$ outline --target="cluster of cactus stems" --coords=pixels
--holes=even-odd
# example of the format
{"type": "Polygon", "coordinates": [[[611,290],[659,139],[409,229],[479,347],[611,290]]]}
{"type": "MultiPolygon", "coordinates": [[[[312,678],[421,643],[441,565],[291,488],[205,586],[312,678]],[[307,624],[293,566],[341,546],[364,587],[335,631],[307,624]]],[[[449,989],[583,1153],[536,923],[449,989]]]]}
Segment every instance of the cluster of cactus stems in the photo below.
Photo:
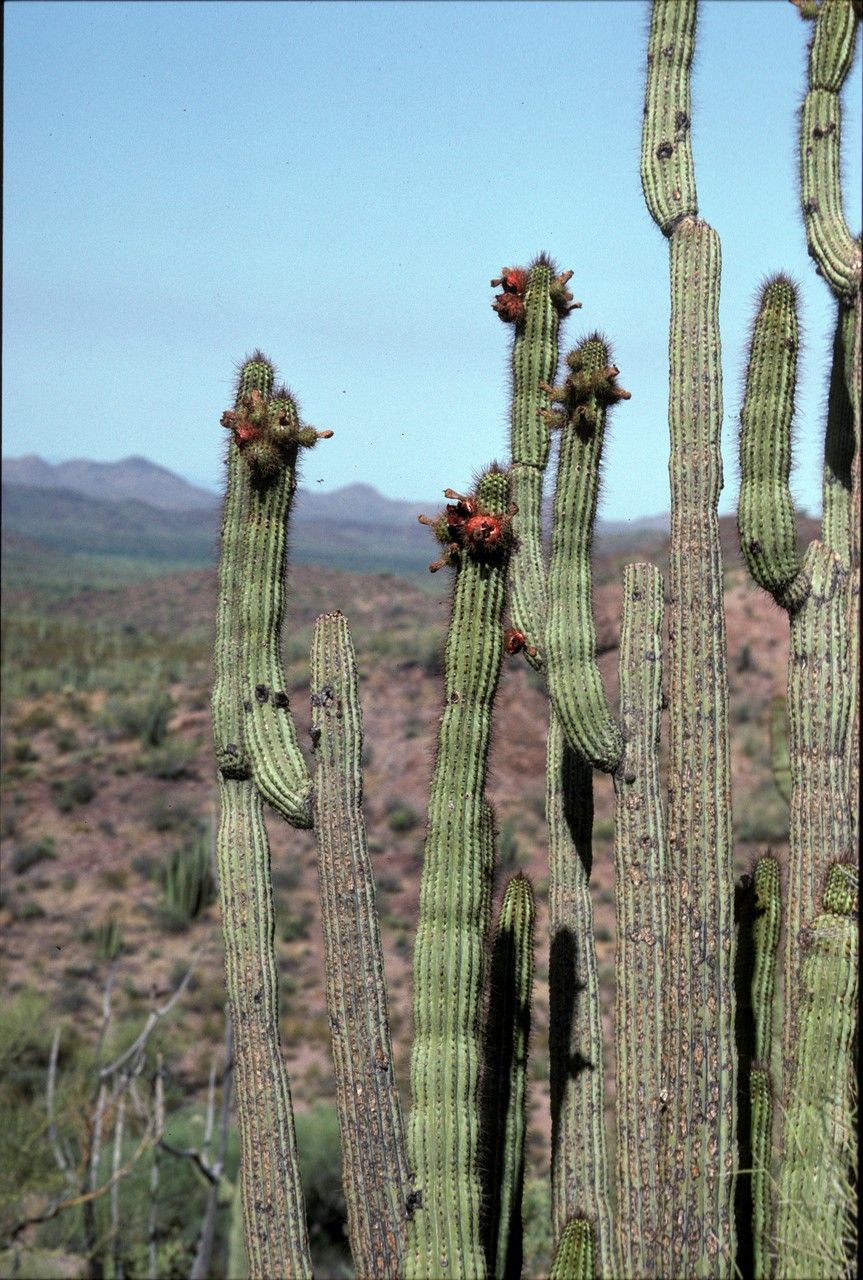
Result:
{"type": "Polygon", "coordinates": [[[259,351],[242,364],[231,410],[220,568],[213,714],[222,806],[218,848],[228,987],[235,1038],[245,1249],[254,1276],[311,1275],[289,1085],[279,1042],[272,889],[263,802],[288,823],[316,831],[329,1012],[351,1249],[361,1277],[519,1277],[522,1267],[522,1198],[535,911],[534,892],[523,873],[508,881],[494,921],[495,822],[485,788],[494,700],[505,656],[520,653],[546,681],[550,707],[546,780],[549,864],[549,1033],[553,1278],[837,1276],[846,1273],[856,1122],[851,1086],[856,1027],[857,919],[856,829],[860,474],[860,245],[846,228],[839,184],[840,90],[852,59],[859,6],[842,0],[797,6],[815,23],[800,143],[803,217],[812,257],[836,297],[837,319],[825,436],[822,537],[799,554],[789,482],[798,335],[796,287],[781,274],[765,284],[752,334],[741,422],[739,532],[748,571],[788,614],[791,638],[787,698],[771,709],[776,780],[791,805],[788,873],[768,852],[734,888],[725,631],[718,507],[722,484],[718,234],[699,216],[691,140],[690,70],[695,44],[696,0],[653,0],[640,168],[646,204],[670,249],[669,402],[671,529],[668,581],[649,563],[625,566],[616,709],[596,661],[591,555],[604,436],[624,391],[607,339],[592,331],[560,362],[561,324],[578,304],[548,256],[501,271],[494,310],[512,329],[511,460],[484,470],[469,493],[448,490],[441,514],[423,517],[442,547],[431,567],[453,574],[441,715],[428,806],[415,950],[410,1109],[404,1121],[395,1079],[380,934],[362,807],[362,720],[351,630],[339,612],[317,620],[311,658],[313,775],[300,752],[280,658],[287,528],[300,452],[328,434],[302,424],[296,402],[259,351]],[[613,1171],[606,1145],[602,1018],[590,888],[594,770],[610,775],[614,786],[616,1157],[613,1171]],[[542,496],[553,431],[560,437],[549,556],[543,543],[542,496]],[[668,727],[667,794],[659,779],[662,718],[668,727]],[[781,1043],[773,1044],[777,985],[784,993],[781,1043]]]}

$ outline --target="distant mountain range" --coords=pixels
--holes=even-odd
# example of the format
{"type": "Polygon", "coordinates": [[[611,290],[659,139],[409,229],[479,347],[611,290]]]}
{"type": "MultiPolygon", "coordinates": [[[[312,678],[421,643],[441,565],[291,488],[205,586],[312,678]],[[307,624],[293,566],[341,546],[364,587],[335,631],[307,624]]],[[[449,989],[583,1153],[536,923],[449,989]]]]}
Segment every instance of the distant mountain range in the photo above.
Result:
{"type": "MultiPolygon", "coordinates": [[[[66,555],[99,554],[184,564],[211,564],[216,560],[221,498],[138,455],[108,464],[79,459],[52,465],[36,455],[2,459],[4,553],[21,548],[23,538],[33,551],[40,545],[66,555]]],[[[411,573],[425,568],[435,554],[428,531],[417,522],[419,512],[433,513],[443,503],[440,497],[414,502],[389,499],[367,484],[353,484],[327,494],[299,488],[291,524],[291,551],[296,562],[324,564],[353,571],[411,573]]],[[[604,551],[654,544],[663,539],[668,527],[667,515],[622,522],[599,522],[597,541],[604,551]]]]}

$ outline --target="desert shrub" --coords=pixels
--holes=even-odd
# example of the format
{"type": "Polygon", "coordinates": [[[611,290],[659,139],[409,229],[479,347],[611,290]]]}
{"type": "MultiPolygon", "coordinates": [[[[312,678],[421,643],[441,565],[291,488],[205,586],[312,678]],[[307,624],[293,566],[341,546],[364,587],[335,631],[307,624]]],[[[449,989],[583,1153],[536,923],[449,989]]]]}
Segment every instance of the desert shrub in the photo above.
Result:
{"type": "Polygon", "coordinates": [[[305,911],[298,914],[291,911],[279,914],[279,933],[282,941],[288,943],[308,937],[311,923],[311,914],[305,911]]]}
{"type": "Polygon", "coordinates": [[[119,925],[113,918],[108,918],[95,927],[93,934],[93,946],[99,960],[106,961],[113,961],[123,950],[123,940],[119,925]]]}
{"type": "Polygon", "coordinates": [[[352,1275],[351,1257],[345,1232],[346,1208],[342,1184],[342,1166],[338,1119],[335,1107],[319,1103],[308,1111],[296,1115],[296,1133],[314,1273],[336,1279],[352,1275]]]}
{"type": "Polygon", "coordinates": [[[18,763],[28,763],[37,761],[40,757],[33,749],[29,739],[20,739],[13,743],[11,755],[13,759],[18,763]]]}
{"type": "Polygon", "coordinates": [[[158,832],[187,829],[196,825],[197,821],[196,816],[188,806],[165,797],[159,796],[149,804],[145,812],[144,819],[151,830],[158,832]]]}
{"type": "Polygon", "coordinates": [[[18,847],[13,854],[11,860],[11,869],[13,873],[19,875],[43,861],[56,859],[55,841],[49,836],[18,847]]]}
{"type": "Polygon", "coordinates": [[[209,831],[201,831],[194,839],[169,854],[164,863],[161,872],[163,899],[159,909],[159,921],[162,927],[170,931],[185,929],[209,904],[215,897],[215,882],[212,871],[211,840],[209,831]]]}
{"type": "Polygon", "coordinates": [[[412,807],[396,799],[392,799],[387,802],[385,811],[389,828],[396,833],[404,833],[413,830],[417,825],[419,821],[418,815],[412,807]]]}
{"type": "Polygon", "coordinates": [[[738,840],[745,843],[774,842],[785,842],[789,837],[789,812],[788,805],[770,781],[735,804],[736,829],[735,834],[738,840]]]}
{"type": "Polygon", "coordinates": [[[170,695],[164,691],[154,690],[145,698],[134,698],[112,697],[108,699],[99,722],[110,738],[139,739],[144,745],[155,748],[161,745],[167,737],[169,720],[173,705],[170,695]]]}
{"type": "Polygon", "coordinates": [[[79,744],[77,736],[74,730],[69,728],[65,728],[58,731],[54,739],[55,747],[58,753],[64,754],[76,750],[79,744]]]}
{"type": "Polygon", "coordinates": [[[14,918],[20,921],[26,921],[44,918],[46,913],[39,903],[30,898],[23,898],[16,901],[11,904],[11,911],[14,918]]]}
{"type": "Polygon", "coordinates": [[[68,812],[77,806],[89,803],[96,794],[96,789],[90,777],[82,773],[67,779],[55,779],[51,785],[52,792],[56,806],[62,812],[68,812]]]}
{"type": "Polygon", "coordinates": [[[148,776],[163,780],[176,780],[189,775],[191,771],[190,766],[197,749],[195,744],[179,738],[172,738],[152,750],[140,760],[143,770],[148,776]]]}
{"type": "Polygon", "coordinates": [[[500,875],[508,875],[514,872],[519,864],[519,843],[515,833],[516,825],[513,819],[507,819],[502,825],[497,835],[497,870],[500,875]]]}

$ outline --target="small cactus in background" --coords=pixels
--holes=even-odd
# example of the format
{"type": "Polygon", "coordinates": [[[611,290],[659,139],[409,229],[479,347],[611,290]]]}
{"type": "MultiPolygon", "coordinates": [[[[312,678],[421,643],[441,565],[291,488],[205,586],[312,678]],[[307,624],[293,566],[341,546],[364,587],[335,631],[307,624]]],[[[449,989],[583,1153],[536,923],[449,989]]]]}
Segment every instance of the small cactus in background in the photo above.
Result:
{"type": "Polygon", "coordinates": [[[234,405],[221,419],[229,434],[213,710],[222,807],[218,852],[228,987],[236,1038],[245,1245],[250,1275],[311,1274],[288,1079],[279,1047],[272,891],[263,805],[317,836],[327,984],[351,1246],[358,1275],[516,1280],[522,1265],[521,1207],[535,915],[534,893],[523,874],[509,881],[492,931],[497,836],[486,786],[494,698],[505,655],[524,657],[547,684],[550,704],[546,786],[549,853],[549,1023],[553,1278],[694,1276],[842,1274],[854,1143],[849,1081],[856,1012],[856,876],[852,872],[859,577],[860,333],[859,244],[846,232],[838,186],[838,93],[852,57],[857,10],[842,0],[817,5],[800,144],[803,214],[811,251],[838,304],[826,434],[822,538],[798,555],[789,483],[798,333],[796,288],[784,275],[767,282],[753,330],[741,435],[740,540],[750,573],[788,613],[792,639],[787,704],[773,705],[771,727],[776,780],[791,805],[791,858],[782,910],[785,926],[782,1066],[772,1044],[780,905],[779,863],[763,855],[735,895],[732,868],[726,644],[717,504],[722,482],[718,235],[698,214],[691,136],[690,69],[695,46],[696,0],[653,0],[640,163],[645,202],[670,247],[669,415],[672,532],[667,586],[653,565],[625,566],[617,711],[597,666],[590,555],[608,410],[626,398],[606,339],[594,331],[573,347],[558,382],[560,326],[575,307],[568,281],[545,255],[500,273],[493,310],[512,329],[511,465],[487,468],[469,494],[447,488],[441,513],[422,517],[441,547],[430,568],[454,577],[441,715],[428,810],[414,965],[411,1111],[404,1126],[395,1082],[374,886],[362,812],[362,722],[351,630],[338,612],[318,618],[312,655],[313,779],[300,752],[280,662],[286,538],[300,452],[328,434],[310,427],[260,351],[242,364],[234,405]],[[591,893],[594,768],[614,782],[616,1167],[610,1174],[604,1123],[603,1035],[591,893]],[[553,430],[561,436],[548,565],[542,540],[542,492],[553,430]],[[659,747],[663,675],[668,683],[668,795],[663,804],[659,747]],[[772,1137],[784,1104],[782,1163],[772,1137]]]}

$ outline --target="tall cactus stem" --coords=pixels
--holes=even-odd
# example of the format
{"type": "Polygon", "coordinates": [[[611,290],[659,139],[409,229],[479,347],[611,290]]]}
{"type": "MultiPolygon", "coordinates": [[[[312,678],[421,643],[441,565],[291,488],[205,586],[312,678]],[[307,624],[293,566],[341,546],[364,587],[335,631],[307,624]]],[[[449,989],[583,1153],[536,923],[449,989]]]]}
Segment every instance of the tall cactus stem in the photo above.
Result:
{"type": "Polygon", "coordinates": [[[595,1244],[593,1226],[589,1221],[583,1218],[576,1218],[567,1224],[560,1238],[551,1271],[550,1280],[595,1280],[595,1244]]]}
{"type": "Polygon", "coordinates": [[[557,372],[560,318],[570,309],[571,295],[566,288],[568,273],[560,276],[547,256],[541,254],[526,271],[504,273],[499,282],[505,286],[498,304],[499,315],[513,322],[511,426],[511,497],[518,509],[513,525],[517,541],[510,561],[511,613],[514,627],[526,635],[528,660],[537,669],[542,663],[542,653],[531,655],[529,650],[543,644],[546,609],[546,574],[542,535],[543,480],[550,449],[550,428],[544,412],[549,406],[547,386],[554,381],[557,372]],[[510,316],[514,299],[522,299],[523,307],[520,315],[510,316]],[[508,287],[523,290],[523,294],[506,292],[508,287]],[[501,301],[510,303],[501,309],[501,301]]]}
{"type": "Polygon", "coordinates": [[[406,1209],[411,1188],[400,1107],[395,1083],[383,954],[375,905],[374,881],[362,810],[362,721],[355,654],[347,620],[337,612],[320,616],[316,622],[311,659],[312,734],[315,750],[314,824],[318,848],[328,1007],[335,1074],[350,1239],[356,1272],[366,1278],[403,1275],[406,1209]]]}
{"type": "Polygon", "coordinates": [[[663,234],[670,235],[681,218],[695,218],[698,210],[691,136],[691,108],[690,69],[695,45],[696,5],[692,0],[654,0],[648,41],[646,90],[641,142],[641,181],[647,207],[663,234]]]}
{"type": "MultiPolygon", "coordinates": [[[[667,1272],[695,1276],[729,1275],[735,1251],[732,1205],[735,1162],[734,1109],[735,1090],[733,956],[733,881],[727,679],[722,565],[717,508],[723,475],[719,450],[722,404],[718,317],[720,253],[718,235],[705,223],[688,219],[677,225],[670,239],[671,279],[670,378],[669,398],[671,513],[668,691],[670,737],[668,835],[669,891],[664,1024],[665,1047],[663,1073],[668,1092],[666,1174],[669,1181],[663,1230],[670,1253],[664,1262],[667,1272]]],[[[657,0],[658,8],[688,8],[657,0]]]]}
{"type": "MultiPolygon", "coordinates": [[[[463,546],[459,554],[445,658],[445,701],[430,792],[418,928],[414,956],[414,1038],[411,1066],[413,1104],[409,1124],[409,1153],[416,1175],[415,1205],[408,1227],[406,1274],[410,1279],[442,1274],[481,1280],[486,1270],[480,1230],[479,1132],[478,1097],[484,933],[488,910],[489,818],[483,795],[487,765],[492,705],[503,657],[503,609],[509,548],[502,539],[488,555],[478,555],[463,546]]],[[[507,474],[493,468],[484,474],[458,528],[467,538],[474,510],[482,511],[501,528],[509,503],[507,474]]]]}
{"type": "Polygon", "coordinates": [[[600,1275],[620,1275],[612,1215],[604,1115],[604,1075],[601,1006],[589,881],[592,863],[593,785],[591,765],[570,749],[561,725],[553,709],[550,715],[547,751],[547,809],[549,840],[549,985],[550,989],[549,1034],[551,1121],[552,1237],[559,1240],[571,1218],[582,1217],[593,1223],[600,1275]]]}
{"type": "Polygon", "coordinates": [[[590,553],[597,506],[601,458],[608,407],[630,395],[616,386],[617,368],[612,364],[609,346],[598,333],[586,338],[567,358],[569,373],[563,386],[552,391],[552,400],[561,404],[560,422],[562,430],[555,497],[548,585],[548,616],[545,647],[549,695],[572,748],[598,768],[611,773],[618,765],[624,749],[620,729],[610,711],[596,660],[596,641],[592,602],[592,574],[590,553]]]}
{"type": "Polygon", "coordinates": [[[661,573],[651,565],[629,564],[624,570],[624,600],[619,662],[621,718],[625,747],[621,765],[615,776],[615,819],[614,842],[617,943],[615,1024],[617,1147],[617,1217],[619,1250],[625,1274],[645,1277],[659,1275],[658,1240],[663,1187],[655,1152],[659,1149],[662,1031],[662,958],[666,925],[665,836],[658,763],[662,689],[661,638],[663,611],[663,587],[661,573]]]}
{"type": "Polygon", "coordinates": [[[783,1033],[783,1058],[787,1078],[794,1058],[796,993],[799,988],[799,940],[802,927],[817,913],[818,893],[831,863],[850,859],[853,839],[852,800],[848,792],[846,750],[851,708],[846,621],[846,575],[833,549],[813,540],[805,553],[802,572],[808,586],[805,604],[791,615],[787,700],[789,719],[789,754],[792,780],[787,920],[783,965],[785,998],[783,1033]]]}
{"type": "Polygon", "coordinates": [[[227,464],[227,482],[221,529],[216,627],[216,669],[212,700],[216,758],[220,773],[227,778],[242,779],[250,776],[252,767],[246,744],[245,717],[243,710],[242,664],[242,620],[241,599],[247,539],[246,532],[249,492],[244,463],[234,442],[229,445],[227,464]]]}
{"type": "Polygon", "coordinates": [[[790,488],[791,442],[799,335],[795,285],[782,275],[770,279],[763,287],[750,345],[745,396],[741,411],[740,458],[741,480],[738,509],[738,526],[741,548],[752,578],[783,605],[801,567],[796,545],[794,506],[790,488]]]}
{"type": "Polygon", "coordinates": [[[522,1199],[525,1159],[526,1093],[533,969],[534,897],[530,881],[521,873],[510,880],[506,886],[493,942],[489,979],[489,999],[484,1040],[484,1063],[482,1089],[483,1146],[481,1164],[486,1187],[483,1203],[484,1231],[489,1275],[504,1280],[518,1280],[522,1267],[522,1199]]]}
{"type": "Polygon", "coordinates": [[[220,778],[221,818],[217,843],[227,985],[234,1036],[246,1254],[252,1276],[311,1277],[312,1272],[289,1083],[279,1044],[277,975],[273,945],[274,918],[269,851],[260,798],[252,781],[220,778]]]}
{"type": "Polygon", "coordinates": [[[798,1005],[791,1085],[786,1100],[777,1221],[777,1276],[825,1279],[846,1274],[854,1268],[847,1252],[849,1219],[854,1215],[855,1199],[851,1162],[853,1147],[852,1080],[857,1011],[858,973],[857,867],[853,864],[832,867],[827,878],[822,911],[806,931],[798,1005]]]}

